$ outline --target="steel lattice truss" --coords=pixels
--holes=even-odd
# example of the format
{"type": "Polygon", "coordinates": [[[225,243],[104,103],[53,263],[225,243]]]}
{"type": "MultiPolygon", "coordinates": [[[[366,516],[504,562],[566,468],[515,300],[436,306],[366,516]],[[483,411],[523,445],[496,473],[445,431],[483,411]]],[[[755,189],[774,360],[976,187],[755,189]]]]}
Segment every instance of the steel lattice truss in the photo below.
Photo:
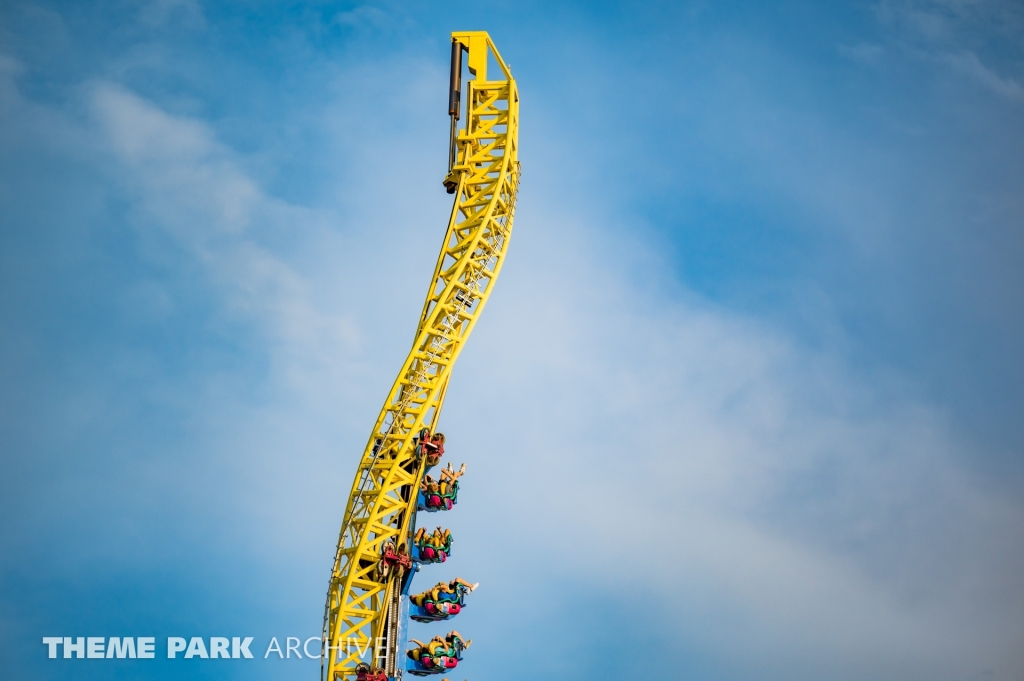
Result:
{"type": "Polygon", "coordinates": [[[326,679],[355,680],[355,667],[371,650],[373,662],[393,669],[398,655],[396,638],[385,631],[386,612],[401,588],[395,573],[381,570],[381,557],[386,548],[408,545],[414,528],[416,492],[424,474],[424,462],[414,453],[414,440],[423,427],[432,429],[438,418],[453,365],[485,305],[505,259],[511,233],[519,173],[517,157],[518,99],[516,83],[485,32],[453,33],[452,40],[468,48],[470,72],[476,77],[468,83],[466,127],[457,136],[457,154],[452,177],[458,177],[455,201],[414,342],[383,407],[364,450],[349,497],[341,529],[325,607],[324,630],[326,679]],[[501,71],[502,80],[487,81],[488,51],[493,55],[501,71]]]}

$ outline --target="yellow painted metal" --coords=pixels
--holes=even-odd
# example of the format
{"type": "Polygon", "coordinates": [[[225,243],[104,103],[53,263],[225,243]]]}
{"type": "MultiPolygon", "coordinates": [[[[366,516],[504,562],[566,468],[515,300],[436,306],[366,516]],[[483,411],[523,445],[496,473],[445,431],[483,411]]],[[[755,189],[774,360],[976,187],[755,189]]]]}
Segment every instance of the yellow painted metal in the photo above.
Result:
{"type": "Polygon", "coordinates": [[[400,581],[398,569],[385,576],[379,566],[386,545],[411,547],[417,490],[424,474],[424,462],[414,454],[414,439],[423,427],[434,429],[442,406],[452,367],[487,301],[503,265],[511,234],[519,174],[517,151],[519,100],[515,81],[486,32],[454,32],[451,39],[468,50],[468,67],[473,77],[468,83],[466,126],[457,135],[457,155],[451,178],[458,181],[453,208],[411,351],[405,361],[383,407],[361,457],[343,519],[325,607],[323,671],[328,681],[353,681],[360,661],[375,667],[393,666],[405,655],[385,627],[389,603],[396,602],[400,581]],[[496,62],[501,78],[487,81],[489,56],[496,62]]]}

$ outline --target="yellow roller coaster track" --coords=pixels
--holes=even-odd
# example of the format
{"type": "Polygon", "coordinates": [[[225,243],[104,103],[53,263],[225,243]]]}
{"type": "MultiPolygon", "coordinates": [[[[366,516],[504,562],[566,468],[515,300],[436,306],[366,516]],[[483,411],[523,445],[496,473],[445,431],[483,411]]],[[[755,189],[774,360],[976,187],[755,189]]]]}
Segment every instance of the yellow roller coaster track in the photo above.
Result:
{"type": "Polygon", "coordinates": [[[486,32],[453,32],[450,112],[452,123],[450,170],[444,184],[456,198],[412,347],[379,415],[360,460],[343,519],[325,606],[321,676],[329,681],[357,679],[356,667],[372,652],[368,665],[392,678],[401,675],[400,597],[404,568],[382,559],[386,551],[401,554],[410,545],[415,521],[417,491],[424,476],[425,460],[415,452],[415,439],[424,427],[432,431],[439,417],[452,367],[485,305],[503,265],[511,234],[519,174],[517,151],[519,99],[515,81],[486,32]],[[467,84],[465,129],[457,130],[461,95],[461,52],[468,52],[467,66],[472,77],[467,84]],[[497,64],[500,78],[488,80],[489,56],[497,64]]]}

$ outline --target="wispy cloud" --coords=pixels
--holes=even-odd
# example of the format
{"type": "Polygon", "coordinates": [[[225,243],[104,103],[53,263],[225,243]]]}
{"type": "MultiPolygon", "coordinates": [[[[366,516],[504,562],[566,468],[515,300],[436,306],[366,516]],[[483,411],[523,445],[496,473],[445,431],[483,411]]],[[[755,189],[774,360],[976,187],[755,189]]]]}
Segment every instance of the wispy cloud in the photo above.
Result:
{"type": "MultiPolygon", "coordinates": [[[[509,274],[453,385],[448,413],[455,450],[488,452],[470,457],[473,495],[492,500],[467,519],[453,519],[462,547],[485,542],[503,506],[513,504],[516,490],[528,490],[534,504],[517,510],[518,523],[501,531],[502,541],[532,546],[546,557],[547,574],[574,575],[596,588],[612,589],[634,570],[634,555],[669,563],[678,579],[662,592],[663,603],[689,604],[690,615],[657,614],[669,625],[715,649],[740,642],[750,665],[772,650],[780,673],[795,674],[811,651],[836,675],[835,661],[859,657],[917,666],[941,658],[966,670],[1003,655],[999,632],[1014,624],[1013,576],[1024,567],[1001,553],[999,537],[1022,537],[1020,509],[985,496],[955,460],[940,414],[929,406],[871,388],[844,369],[842,357],[810,352],[776,329],[684,296],[687,303],[665,303],[669,280],[658,280],[653,293],[629,282],[630,269],[667,270],[643,246],[618,243],[614,225],[582,227],[539,191],[522,203],[509,274]],[[973,597],[1005,603],[999,614],[979,611],[961,594],[966,582],[989,585],[973,597]],[[727,630],[714,611],[724,607],[734,614],[727,630]],[[515,439],[494,441],[494,432],[515,432],[515,439]],[[581,575],[573,568],[581,561],[590,567],[581,575]],[[476,405],[474,395],[494,396],[476,405]]],[[[352,350],[342,322],[314,301],[309,282],[321,277],[304,260],[288,265],[258,244],[259,233],[311,220],[308,211],[266,196],[201,121],[174,116],[122,89],[102,83],[92,91],[95,116],[137,192],[140,225],[149,220],[189,246],[229,306],[260,321],[284,366],[321,369],[352,350]]],[[[389,194],[382,186],[364,186],[351,209],[374,211],[389,194]]],[[[511,575],[473,559],[478,575],[506,592],[511,575]]],[[[371,288],[378,261],[353,262],[349,275],[371,288]]],[[[325,375],[314,370],[290,386],[314,398],[325,375]]],[[[369,158],[378,141],[345,135],[349,151],[369,158]]],[[[391,206],[390,218],[412,225],[414,204],[391,206]]],[[[516,588],[544,593],[544,582],[529,582],[516,588]]],[[[363,99],[355,96],[341,107],[346,112],[363,99]]],[[[850,679],[869,668],[852,665],[850,679]]],[[[304,238],[324,238],[307,228],[304,238]]]]}
{"type": "Polygon", "coordinates": [[[346,27],[379,30],[389,28],[393,23],[393,19],[384,11],[376,7],[364,5],[345,11],[337,13],[333,18],[334,22],[346,27]]]}
{"type": "MultiPolygon", "coordinates": [[[[573,247],[595,236],[547,203],[523,208],[514,256],[530,263],[500,284],[517,290],[500,297],[489,328],[485,327],[452,389],[453,423],[474,423],[466,449],[489,453],[472,458],[469,493],[492,506],[477,512],[502,527],[501,539],[489,545],[529,546],[546,560],[545,574],[581,581],[613,602],[615,593],[658,583],[662,626],[716,651],[730,650],[731,663],[786,678],[800,675],[809,659],[816,659],[830,678],[862,678],[878,666],[917,669],[909,678],[924,678],[948,665],[970,675],[996,657],[1005,665],[1016,665],[1007,631],[1020,629],[1016,575],[1024,566],[1007,544],[1024,540],[1024,517],[1015,505],[992,497],[955,462],[960,455],[936,409],[860,381],[843,367],[841,357],[811,353],[769,326],[692,301],[654,309],[655,301],[628,283],[620,247],[618,264],[573,247]],[[504,525],[495,507],[516,507],[517,522],[504,525]],[[496,395],[477,407],[472,395],[496,395]],[[514,437],[494,441],[494,428],[514,437]],[[527,328],[535,343],[518,343],[527,328]]],[[[511,571],[496,577],[499,589],[552,593],[541,579],[522,585],[523,576],[511,571]]],[[[469,529],[469,542],[485,541],[486,524],[469,529]]]]}
{"type": "Polygon", "coordinates": [[[1020,101],[1024,98],[1024,90],[1016,79],[1010,76],[1001,76],[990,66],[985,65],[978,51],[983,50],[1001,54],[998,44],[1005,41],[1010,48],[1024,44],[1024,10],[1019,3],[1002,0],[885,0],[876,6],[876,13],[881,22],[896,29],[901,42],[908,43],[940,63],[945,64],[996,94],[1009,100],[1020,101]]]}
{"type": "Polygon", "coordinates": [[[205,17],[200,2],[196,0],[147,0],[141,3],[139,11],[139,18],[142,23],[151,27],[164,26],[173,22],[192,29],[200,29],[206,26],[205,17]]]}
{"type": "Polygon", "coordinates": [[[985,66],[974,52],[964,51],[958,53],[941,55],[941,59],[947,63],[959,72],[969,77],[992,92],[1011,101],[1024,101],[1024,90],[1018,82],[1011,78],[1004,78],[985,66]]]}
{"type": "MultiPolygon", "coordinates": [[[[710,678],[948,679],[1020,676],[1024,514],[1018,500],[981,479],[969,464],[977,449],[946,410],[898,368],[859,365],[847,336],[813,347],[782,323],[707,300],[681,282],[665,248],[634,214],[635,197],[595,191],[573,171],[611,166],[588,137],[560,121],[557,93],[533,85],[523,187],[509,260],[489,307],[455,372],[442,422],[452,459],[470,464],[456,511],[436,520],[455,531],[455,557],[423,581],[460,574],[484,583],[458,627],[479,638],[464,668],[500,681],[531,674],[569,679],[610,678],[639,672],[710,678]],[[510,652],[529,650],[531,669],[508,663],[510,652]],[[546,105],[555,113],[537,125],[546,105]]],[[[355,58],[317,74],[321,99],[284,114],[286,124],[307,125],[328,160],[307,199],[284,199],[267,186],[212,120],[186,115],[105,77],[86,85],[86,111],[17,94],[10,131],[34,126],[28,119],[61,120],[62,139],[77,139],[75,148],[45,149],[65,166],[72,152],[114,197],[104,219],[133,235],[159,235],[179,250],[152,260],[179,277],[172,282],[138,281],[113,317],[139,318],[159,306],[173,307],[178,279],[189,279],[212,312],[175,323],[213,344],[194,327],[219,324],[250,365],[204,367],[202,389],[180,390],[178,373],[159,365],[120,393],[120,403],[180,391],[184,425],[148,420],[110,426],[110,440],[89,440],[62,414],[45,413],[51,428],[72,433],[64,460],[87,459],[89,474],[62,467],[57,484],[32,486],[32,508],[55,508],[47,523],[19,507],[19,522],[62,550],[59,567],[96,580],[146,554],[176,579],[218,546],[231,546],[225,563],[240,593],[207,593],[212,608],[247,613],[256,592],[272,617],[298,611],[316,627],[326,572],[357,454],[407,347],[447,215],[448,198],[439,187],[444,161],[444,63],[393,56],[355,58]],[[83,538],[67,544],[50,540],[68,526],[83,538]],[[292,581],[279,595],[268,584],[284,573],[292,581]],[[117,458],[102,446],[110,441],[129,452],[117,458]],[[93,445],[84,457],[74,439],[93,445]]],[[[787,115],[794,111],[722,68],[713,78],[724,89],[687,92],[708,106],[707,119],[685,122],[701,139],[662,167],[672,185],[698,187],[698,156],[742,158],[744,178],[728,177],[727,198],[755,190],[785,199],[871,256],[906,222],[887,187],[925,164],[895,163],[833,121],[787,115]]],[[[175,339],[128,338],[112,323],[111,366],[144,352],[159,356],[175,339]]],[[[1018,97],[1016,83],[944,44],[933,53],[961,55],[947,65],[1018,97]]],[[[892,53],[867,38],[840,52],[868,62],[892,53]]],[[[381,30],[381,15],[358,8],[337,21],[381,30]]],[[[123,265],[119,232],[88,243],[123,265]]],[[[110,403],[82,399],[93,421],[115,421],[110,403]]],[[[5,533],[6,566],[16,564],[26,540],[5,533]]],[[[653,126],[646,149],[671,146],[664,127],[653,126]]],[[[188,619],[195,603],[177,603],[158,617],[188,619]]],[[[630,190],[629,178],[610,174],[607,184],[630,190]]],[[[868,299],[859,280],[850,292],[868,299]]]]}
{"type": "Polygon", "coordinates": [[[885,50],[881,45],[863,43],[851,47],[851,46],[840,45],[838,49],[841,54],[856,61],[868,64],[876,64],[883,57],[885,50]]]}
{"type": "Polygon", "coordinates": [[[209,128],[198,120],[171,115],[124,89],[107,83],[95,85],[91,100],[97,123],[109,142],[109,148],[125,167],[124,179],[136,193],[139,224],[150,224],[171,234],[197,258],[230,307],[255,318],[280,350],[275,356],[286,374],[301,382],[335,373],[358,339],[354,325],[343,317],[333,316],[315,308],[310,283],[292,266],[260,244],[260,237],[302,240],[303,235],[324,228],[324,216],[266,195],[232,159],[231,152],[215,140],[209,128]]]}
{"type": "Polygon", "coordinates": [[[875,14],[885,23],[900,26],[925,39],[941,42],[959,39],[968,35],[1009,36],[1015,39],[1020,39],[1024,30],[1024,10],[1015,0],[883,0],[875,5],[875,14]]]}

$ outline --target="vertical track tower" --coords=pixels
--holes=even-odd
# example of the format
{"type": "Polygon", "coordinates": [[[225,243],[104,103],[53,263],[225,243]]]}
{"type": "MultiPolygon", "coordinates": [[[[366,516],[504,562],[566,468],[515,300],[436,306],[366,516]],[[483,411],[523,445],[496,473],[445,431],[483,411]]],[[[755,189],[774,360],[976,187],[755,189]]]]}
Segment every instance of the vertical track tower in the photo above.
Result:
{"type": "MultiPolygon", "coordinates": [[[[444,445],[435,432],[453,365],[487,302],[504,262],[510,238],[520,171],[517,153],[519,99],[515,80],[486,32],[456,32],[452,34],[452,62],[449,103],[451,122],[448,171],[443,184],[455,200],[411,349],[387,397],[362,454],[343,517],[324,611],[321,679],[328,681],[395,681],[406,671],[420,676],[439,672],[467,646],[455,632],[406,654],[404,650],[410,606],[420,621],[445,620],[460,609],[452,606],[470,586],[459,579],[416,597],[425,605],[410,605],[409,586],[420,564],[443,561],[452,541],[447,531],[427,535],[416,527],[417,510],[433,510],[423,493],[427,470],[438,462],[444,445]],[[465,126],[459,129],[462,108],[462,57],[466,52],[469,77],[465,101],[465,126]]],[[[455,473],[449,465],[446,489],[450,497],[455,473]]]]}

